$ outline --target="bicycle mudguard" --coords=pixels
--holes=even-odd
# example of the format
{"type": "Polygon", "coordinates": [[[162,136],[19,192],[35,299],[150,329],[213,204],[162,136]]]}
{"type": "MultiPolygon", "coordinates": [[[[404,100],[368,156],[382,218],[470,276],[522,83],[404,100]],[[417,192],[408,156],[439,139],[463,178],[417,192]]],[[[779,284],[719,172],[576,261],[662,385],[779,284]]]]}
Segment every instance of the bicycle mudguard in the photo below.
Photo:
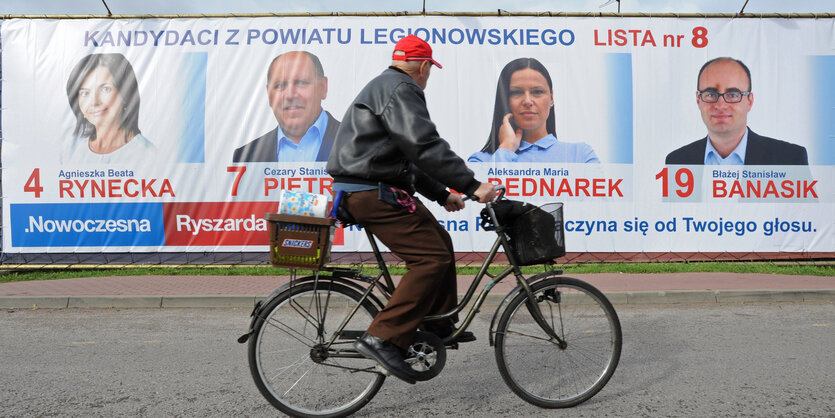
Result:
{"type": "MultiPolygon", "coordinates": [[[[251,315],[251,320],[249,328],[247,332],[238,338],[238,343],[245,343],[253,332],[256,321],[261,317],[261,313],[266,306],[273,300],[292,287],[317,280],[321,282],[328,281],[345,285],[354,289],[363,294],[368,289],[353,281],[338,277],[320,275],[318,278],[315,276],[308,276],[293,280],[279,287],[264,299],[256,303],[251,315]]],[[[381,310],[384,306],[376,295],[369,294],[369,300],[381,310]]]]}
{"type": "MultiPolygon", "coordinates": [[[[520,292],[524,291],[524,288],[520,285],[518,285],[510,291],[502,300],[497,307],[491,319],[488,335],[488,340],[490,347],[494,346],[494,332],[496,323],[506,304],[516,296],[520,292]]],[[[561,270],[551,270],[536,275],[532,277],[525,279],[529,286],[530,286],[539,281],[555,275],[560,275],[564,272],[561,270]]]]}

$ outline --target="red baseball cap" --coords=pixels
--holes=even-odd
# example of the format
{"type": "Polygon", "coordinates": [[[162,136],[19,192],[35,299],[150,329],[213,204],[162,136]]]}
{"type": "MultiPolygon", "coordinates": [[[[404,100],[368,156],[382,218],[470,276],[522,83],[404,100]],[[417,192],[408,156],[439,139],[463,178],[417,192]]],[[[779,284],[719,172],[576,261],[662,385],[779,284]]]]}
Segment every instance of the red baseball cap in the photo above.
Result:
{"type": "Polygon", "coordinates": [[[409,61],[420,61],[425,60],[430,62],[439,68],[443,68],[440,64],[432,58],[432,50],[429,44],[422,39],[414,35],[409,35],[400,39],[395,46],[392,59],[394,60],[409,61]]]}

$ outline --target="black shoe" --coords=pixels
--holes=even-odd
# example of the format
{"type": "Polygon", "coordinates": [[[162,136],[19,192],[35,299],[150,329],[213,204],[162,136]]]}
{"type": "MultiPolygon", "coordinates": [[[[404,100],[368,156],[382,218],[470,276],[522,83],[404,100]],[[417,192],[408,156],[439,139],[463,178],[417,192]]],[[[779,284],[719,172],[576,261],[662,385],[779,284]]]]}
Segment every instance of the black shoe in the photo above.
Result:
{"type": "Polygon", "coordinates": [[[384,368],[396,377],[410,384],[415,384],[417,373],[409,366],[404,361],[399,347],[390,342],[381,339],[372,335],[366,333],[354,343],[355,349],[365,357],[375,360],[384,368]]]}
{"type": "MultiPolygon", "coordinates": [[[[463,343],[475,341],[477,340],[475,334],[469,331],[464,331],[458,335],[458,337],[448,342],[448,344],[457,343],[463,343]]],[[[456,330],[453,326],[450,326],[439,329],[434,330],[430,331],[437,335],[444,340],[454,333],[456,330]]]]}

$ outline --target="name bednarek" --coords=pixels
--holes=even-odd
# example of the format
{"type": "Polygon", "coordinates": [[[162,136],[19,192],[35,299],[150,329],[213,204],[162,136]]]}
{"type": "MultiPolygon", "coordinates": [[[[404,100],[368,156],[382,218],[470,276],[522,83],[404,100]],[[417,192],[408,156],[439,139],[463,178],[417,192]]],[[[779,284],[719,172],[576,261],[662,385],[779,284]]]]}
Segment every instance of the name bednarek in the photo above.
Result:
{"type": "Polygon", "coordinates": [[[177,232],[187,231],[192,233],[192,235],[198,235],[201,231],[208,232],[230,232],[245,231],[249,232],[256,231],[267,231],[267,223],[265,219],[261,218],[256,218],[254,214],[247,218],[194,218],[185,214],[178,214],[176,217],[176,226],[177,232]]]}
{"type": "Polygon", "coordinates": [[[507,196],[542,196],[565,197],[625,197],[621,188],[624,178],[576,178],[572,179],[564,178],[559,180],[554,178],[506,177],[488,177],[488,182],[495,184],[505,184],[507,196]]]}
{"type": "Polygon", "coordinates": [[[42,216],[35,217],[29,216],[28,228],[24,229],[26,233],[59,233],[64,232],[83,233],[81,232],[94,233],[133,232],[151,232],[151,222],[147,219],[46,219],[42,216]]]}

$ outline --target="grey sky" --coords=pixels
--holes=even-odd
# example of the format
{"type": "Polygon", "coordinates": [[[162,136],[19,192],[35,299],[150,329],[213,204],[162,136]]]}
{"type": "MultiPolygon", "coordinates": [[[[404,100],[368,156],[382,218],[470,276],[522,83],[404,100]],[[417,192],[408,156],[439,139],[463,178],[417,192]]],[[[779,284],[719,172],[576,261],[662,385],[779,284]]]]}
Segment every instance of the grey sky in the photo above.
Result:
{"type": "MultiPolygon", "coordinates": [[[[105,0],[113,14],[187,14],[328,12],[361,12],[422,11],[424,0],[389,0],[385,2],[365,0],[346,1],[342,0],[266,1],[256,0],[105,0]]],[[[486,0],[425,0],[427,11],[494,12],[498,9],[509,11],[596,12],[617,12],[618,5],[614,2],[606,7],[599,7],[608,0],[532,0],[521,2],[486,0]]],[[[621,13],[738,13],[744,4],[745,0],[621,0],[621,13]]],[[[88,14],[105,15],[107,12],[101,0],[0,0],[0,15],[25,14],[29,15],[48,14],[88,14]]],[[[835,0],[749,0],[744,12],[751,13],[835,13],[835,0]]]]}

